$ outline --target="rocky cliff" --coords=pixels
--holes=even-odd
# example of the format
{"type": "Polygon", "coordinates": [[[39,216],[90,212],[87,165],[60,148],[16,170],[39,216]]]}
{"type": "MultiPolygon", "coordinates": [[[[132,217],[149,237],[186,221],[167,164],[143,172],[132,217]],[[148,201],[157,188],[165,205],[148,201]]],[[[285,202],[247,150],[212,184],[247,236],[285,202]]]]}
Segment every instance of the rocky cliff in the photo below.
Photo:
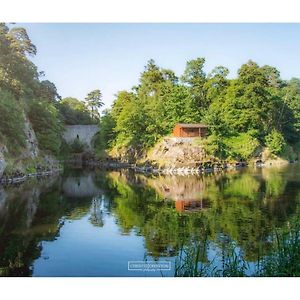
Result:
{"type": "Polygon", "coordinates": [[[12,155],[7,148],[6,145],[0,143],[0,180],[3,175],[5,171],[10,176],[17,172],[18,173],[36,173],[36,166],[41,165],[47,166],[51,166],[51,168],[55,165],[57,165],[57,161],[50,155],[46,155],[41,153],[38,146],[38,141],[36,135],[28,118],[25,117],[24,129],[25,139],[25,146],[19,155],[12,155]]]}
{"type": "Polygon", "coordinates": [[[186,167],[197,167],[199,163],[207,161],[211,159],[205,152],[202,146],[198,145],[195,138],[181,138],[167,137],[154,146],[154,148],[148,153],[147,158],[150,162],[155,164],[159,167],[162,168],[177,167],[175,168],[186,167]]]}

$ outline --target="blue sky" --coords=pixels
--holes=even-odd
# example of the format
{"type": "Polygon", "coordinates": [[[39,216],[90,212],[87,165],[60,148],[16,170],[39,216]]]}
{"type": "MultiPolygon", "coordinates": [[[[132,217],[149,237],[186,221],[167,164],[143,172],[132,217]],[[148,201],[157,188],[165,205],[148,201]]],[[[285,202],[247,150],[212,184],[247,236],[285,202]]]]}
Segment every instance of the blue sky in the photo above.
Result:
{"type": "Polygon", "coordinates": [[[262,65],[266,64],[274,66],[280,70],[282,78],[300,77],[300,62],[299,58],[300,50],[300,24],[120,24],[54,23],[23,23],[18,25],[26,28],[33,42],[37,46],[38,54],[33,60],[40,70],[45,71],[47,79],[55,83],[61,96],[65,97],[70,96],[83,100],[88,92],[98,88],[102,91],[105,107],[109,107],[118,91],[130,88],[138,83],[138,79],[148,59],[153,58],[159,66],[174,70],[178,76],[182,74],[187,60],[199,57],[206,57],[206,63],[205,70],[208,72],[216,66],[223,65],[230,69],[230,77],[235,77],[239,66],[251,59],[262,65]]]}

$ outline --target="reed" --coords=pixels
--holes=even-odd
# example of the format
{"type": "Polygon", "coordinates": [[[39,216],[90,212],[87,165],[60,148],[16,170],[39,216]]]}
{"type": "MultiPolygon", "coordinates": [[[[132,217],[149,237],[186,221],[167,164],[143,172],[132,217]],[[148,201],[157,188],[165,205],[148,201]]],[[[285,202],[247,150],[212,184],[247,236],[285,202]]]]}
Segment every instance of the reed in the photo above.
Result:
{"type": "Polygon", "coordinates": [[[274,233],[269,237],[272,243],[272,247],[266,255],[262,255],[261,253],[257,253],[258,260],[257,260],[255,269],[251,269],[249,263],[246,261],[242,252],[233,242],[229,243],[225,250],[222,250],[222,255],[221,262],[216,263],[216,258],[209,260],[206,259],[209,242],[207,234],[204,239],[198,242],[194,241],[187,246],[181,248],[180,252],[175,262],[175,268],[174,277],[243,277],[247,276],[258,277],[289,277],[300,276],[300,223],[296,222],[293,224],[289,224],[287,228],[279,230],[274,230],[274,233]]]}

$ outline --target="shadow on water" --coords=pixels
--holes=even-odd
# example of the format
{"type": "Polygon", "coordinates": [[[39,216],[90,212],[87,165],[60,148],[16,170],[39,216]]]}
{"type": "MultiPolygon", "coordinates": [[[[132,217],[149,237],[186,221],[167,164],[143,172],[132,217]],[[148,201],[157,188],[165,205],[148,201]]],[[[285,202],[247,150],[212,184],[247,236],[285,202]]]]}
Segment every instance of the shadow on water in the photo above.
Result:
{"type": "MultiPolygon", "coordinates": [[[[128,260],[168,260],[172,262],[172,269],[164,276],[212,276],[217,274],[207,271],[213,260],[215,268],[223,269],[227,258],[231,257],[239,267],[248,264],[252,273],[258,261],[274,248],[274,232],[288,228],[299,217],[300,173],[300,165],[294,164],[280,168],[248,169],[219,174],[209,174],[201,176],[143,176],[128,171],[106,172],[98,170],[70,169],[60,176],[28,181],[20,186],[0,187],[0,271],[3,276],[162,276],[160,272],[130,272],[127,268],[128,260]],[[192,261],[187,268],[190,272],[178,271],[178,264],[182,267],[187,255],[202,263],[197,271],[192,261]],[[237,253],[243,257],[243,261],[237,261],[237,253]]],[[[240,273],[232,271],[229,275],[240,277],[240,273]]]]}

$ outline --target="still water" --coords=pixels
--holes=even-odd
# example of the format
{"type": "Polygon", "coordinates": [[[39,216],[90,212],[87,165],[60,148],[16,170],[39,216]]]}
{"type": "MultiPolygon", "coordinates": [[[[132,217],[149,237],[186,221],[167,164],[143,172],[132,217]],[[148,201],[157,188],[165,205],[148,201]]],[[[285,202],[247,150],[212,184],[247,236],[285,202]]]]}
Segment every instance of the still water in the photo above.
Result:
{"type": "Polygon", "coordinates": [[[261,168],[198,176],[143,176],[126,171],[118,172],[106,172],[99,170],[71,169],[58,176],[28,181],[18,186],[0,187],[0,275],[5,276],[173,276],[180,250],[191,241],[201,240],[205,236],[208,241],[205,260],[218,262],[224,253],[225,245],[233,242],[249,263],[255,265],[258,253],[262,254],[269,249],[269,235],[277,228],[282,228],[300,216],[300,164],[292,164],[284,167],[261,168]],[[171,270],[128,270],[128,262],[168,262],[171,270]]]}

